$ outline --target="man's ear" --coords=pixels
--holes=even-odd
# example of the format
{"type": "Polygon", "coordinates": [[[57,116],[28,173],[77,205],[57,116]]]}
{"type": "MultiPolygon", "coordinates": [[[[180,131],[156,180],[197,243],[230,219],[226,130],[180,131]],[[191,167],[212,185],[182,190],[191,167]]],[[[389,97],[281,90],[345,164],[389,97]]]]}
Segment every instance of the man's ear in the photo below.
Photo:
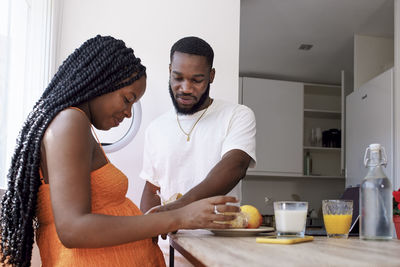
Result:
{"type": "Polygon", "coordinates": [[[214,79],[215,75],[215,70],[213,67],[210,72],[210,83],[212,83],[214,79]]]}
{"type": "Polygon", "coordinates": [[[169,65],[169,74],[171,74],[171,62],[169,65]]]}

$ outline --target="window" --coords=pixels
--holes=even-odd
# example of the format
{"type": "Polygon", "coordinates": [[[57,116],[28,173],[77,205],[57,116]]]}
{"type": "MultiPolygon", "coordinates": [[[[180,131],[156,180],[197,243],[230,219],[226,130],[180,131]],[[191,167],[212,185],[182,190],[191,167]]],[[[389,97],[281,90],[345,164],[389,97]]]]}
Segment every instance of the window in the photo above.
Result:
{"type": "MultiPolygon", "coordinates": [[[[8,16],[9,12],[9,0],[0,0],[0,63],[0,102],[1,100],[0,109],[0,125],[5,125],[6,111],[6,107],[3,103],[7,96],[6,91],[8,56],[8,28],[9,21],[8,16]]],[[[0,136],[0,174],[1,176],[0,182],[0,186],[4,184],[1,180],[4,180],[5,174],[5,159],[6,137],[6,131],[4,131],[4,127],[1,127],[0,136]]]]}
{"type": "Polygon", "coordinates": [[[54,17],[52,17],[54,8],[52,0],[0,0],[0,126],[0,188],[6,188],[6,176],[10,165],[10,161],[14,151],[17,137],[23,123],[34,104],[41,94],[47,85],[49,81],[51,61],[50,57],[52,49],[52,31],[54,23],[54,17]]]}

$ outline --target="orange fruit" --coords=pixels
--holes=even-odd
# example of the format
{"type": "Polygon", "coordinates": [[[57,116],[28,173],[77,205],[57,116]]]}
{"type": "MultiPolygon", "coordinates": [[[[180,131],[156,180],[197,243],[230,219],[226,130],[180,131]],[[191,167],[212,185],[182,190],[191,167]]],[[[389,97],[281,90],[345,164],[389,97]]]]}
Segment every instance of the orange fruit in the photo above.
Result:
{"type": "Polygon", "coordinates": [[[245,214],[247,217],[248,222],[247,227],[248,228],[257,228],[261,225],[262,221],[262,217],[258,209],[251,205],[244,205],[239,208],[241,208],[241,212],[245,214]]]}

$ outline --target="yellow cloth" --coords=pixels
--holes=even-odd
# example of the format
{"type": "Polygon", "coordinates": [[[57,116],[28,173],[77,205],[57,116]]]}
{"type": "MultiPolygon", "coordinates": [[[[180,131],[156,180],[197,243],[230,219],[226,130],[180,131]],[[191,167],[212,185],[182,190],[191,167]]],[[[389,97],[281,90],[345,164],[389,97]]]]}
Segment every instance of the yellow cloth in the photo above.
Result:
{"type": "MultiPolygon", "coordinates": [[[[49,184],[42,184],[39,189],[38,198],[38,208],[37,213],[39,224],[39,228],[37,232],[37,242],[40,252],[43,267],[72,266],[76,267],[101,266],[165,266],[164,258],[161,251],[158,246],[148,239],[111,247],[82,249],[70,249],[63,246],[56,232],[52,210],[50,196],[49,184]]],[[[141,215],[142,213],[135,204],[126,197],[128,186],[128,179],[123,173],[110,163],[107,164],[96,170],[91,173],[91,189],[92,213],[120,216],[126,216],[141,215]]]]}

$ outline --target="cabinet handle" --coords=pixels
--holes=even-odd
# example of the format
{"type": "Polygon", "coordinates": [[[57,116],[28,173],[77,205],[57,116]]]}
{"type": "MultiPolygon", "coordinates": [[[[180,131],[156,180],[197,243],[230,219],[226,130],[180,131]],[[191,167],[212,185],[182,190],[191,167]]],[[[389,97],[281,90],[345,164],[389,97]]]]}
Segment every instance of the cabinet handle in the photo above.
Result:
{"type": "Polygon", "coordinates": [[[367,94],[366,93],[363,97],[362,95],[362,100],[366,99],[367,98],[367,94]]]}

